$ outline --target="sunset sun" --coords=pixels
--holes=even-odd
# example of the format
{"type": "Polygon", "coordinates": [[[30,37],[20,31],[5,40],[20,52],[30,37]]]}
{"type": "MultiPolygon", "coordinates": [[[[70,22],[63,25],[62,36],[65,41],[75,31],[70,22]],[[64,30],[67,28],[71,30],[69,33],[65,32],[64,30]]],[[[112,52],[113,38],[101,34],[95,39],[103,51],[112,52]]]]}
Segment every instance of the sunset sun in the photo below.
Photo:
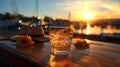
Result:
{"type": "Polygon", "coordinates": [[[89,20],[93,19],[93,15],[90,13],[84,12],[84,20],[89,20]]]}

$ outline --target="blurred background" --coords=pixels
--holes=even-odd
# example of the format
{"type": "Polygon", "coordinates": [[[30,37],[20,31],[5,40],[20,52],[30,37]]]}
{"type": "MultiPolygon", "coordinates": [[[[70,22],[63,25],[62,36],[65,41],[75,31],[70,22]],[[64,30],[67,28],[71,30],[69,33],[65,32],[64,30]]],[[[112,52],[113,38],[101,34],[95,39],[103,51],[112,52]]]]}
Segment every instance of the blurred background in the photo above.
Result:
{"type": "Polygon", "coordinates": [[[3,38],[8,38],[14,35],[18,34],[28,34],[39,35],[41,31],[40,31],[41,25],[42,27],[42,33],[50,32],[48,30],[49,26],[56,26],[54,25],[63,26],[68,26],[71,24],[73,24],[75,28],[74,33],[74,37],[80,37],[86,39],[86,38],[89,39],[102,41],[116,43],[120,43],[120,0],[0,0],[0,39],[3,38]],[[37,28],[36,31],[32,32],[35,28],[37,28]],[[40,28],[38,28],[39,26],[40,28]],[[37,32],[38,30],[39,32],[37,32]],[[21,32],[22,30],[22,33],[21,32]]]}

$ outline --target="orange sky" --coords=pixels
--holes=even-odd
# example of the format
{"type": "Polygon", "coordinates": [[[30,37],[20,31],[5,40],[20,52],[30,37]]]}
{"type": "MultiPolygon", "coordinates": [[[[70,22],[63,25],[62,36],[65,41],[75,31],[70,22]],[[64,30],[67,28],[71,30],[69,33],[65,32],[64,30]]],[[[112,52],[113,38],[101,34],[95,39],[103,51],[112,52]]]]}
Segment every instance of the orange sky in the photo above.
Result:
{"type": "MultiPolygon", "coordinates": [[[[83,20],[102,19],[102,18],[106,19],[113,18],[120,18],[120,0],[38,0],[38,15],[40,18],[44,18],[44,16],[47,16],[55,18],[59,18],[68,19],[68,17],[69,11],[71,14],[71,20],[78,20],[76,21],[83,20]]],[[[26,16],[37,16],[35,15],[36,9],[35,11],[36,7],[35,8],[36,4],[36,0],[16,0],[17,10],[18,8],[18,13],[22,14],[26,16]]],[[[3,13],[8,12],[13,13],[14,10],[13,9],[14,3],[11,3],[15,0],[0,0],[0,13],[3,13]]]]}
{"type": "Polygon", "coordinates": [[[59,6],[60,10],[65,11],[70,11],[71,13],[71,20],[88,20],[95,19],[99,19],[104,18],[102,19],[116,18],[120,18],[120,1],[118,0],[73,0],[70,2],[61,3],[57,4],[59,6]]]}

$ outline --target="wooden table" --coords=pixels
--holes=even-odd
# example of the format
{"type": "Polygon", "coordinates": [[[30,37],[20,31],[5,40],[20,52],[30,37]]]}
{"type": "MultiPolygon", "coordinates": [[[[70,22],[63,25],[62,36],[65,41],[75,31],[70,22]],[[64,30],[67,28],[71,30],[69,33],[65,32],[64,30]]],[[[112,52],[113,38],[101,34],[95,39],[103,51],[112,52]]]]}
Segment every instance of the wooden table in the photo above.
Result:
{"type": "Polygon", "coordinates": [[[108,43],[95,41],[87,40],[88,43],[89,41],[90,47],[90,48],[79,50],[75,50],[74,45],[71,45],[71,50],[69,55],[61,56],[56,56],[51,54],[50,51],[50,45],[49,41],[45,42],[38,42],[32,46],[26,47],[25,48],[17,47],[15,44],[15,42],[13,42],[10,40],[1,40],[0,43],[0,47],[8,48],[14,51],[15,51],[19,52],[17,53],[23,56],[31,61],[35,62],[35,63],[39,64],[43,63],[47,67],[51,66],[52,67],[120,67],[120,45],[118,44],[108,43]]]}

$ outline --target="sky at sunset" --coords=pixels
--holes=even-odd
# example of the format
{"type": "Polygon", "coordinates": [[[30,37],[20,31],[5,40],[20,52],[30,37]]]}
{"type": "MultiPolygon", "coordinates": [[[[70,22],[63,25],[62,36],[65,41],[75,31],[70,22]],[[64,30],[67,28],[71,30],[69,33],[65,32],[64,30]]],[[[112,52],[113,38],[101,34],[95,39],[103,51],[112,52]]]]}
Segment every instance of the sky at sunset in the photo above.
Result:
{"type": "MultiPolygon", "coordinates": [[[[38,16],[42,18],[45,16],[49,16],[55,18],[62,18],[67,19],[68,17],[69,11],[71,14],[71,20],[84,20],[82,19],[86,20],[97,19],[105,18],[103,19],[108,18],[106,19],[111,18],[120,18],[120,0],[38,0],[38,4],[39,14],[38,16]]],[[[18,13],[22,14],[26,16],[35,16],[35,10],[36,0],[16,0],[17,7],[18,11],[18,13]]],[[[8,12],[13,13],[12,6],[12,4],[11,3],[15,0],[0,0],[0,13],[3,13],[8,12]]]]}

